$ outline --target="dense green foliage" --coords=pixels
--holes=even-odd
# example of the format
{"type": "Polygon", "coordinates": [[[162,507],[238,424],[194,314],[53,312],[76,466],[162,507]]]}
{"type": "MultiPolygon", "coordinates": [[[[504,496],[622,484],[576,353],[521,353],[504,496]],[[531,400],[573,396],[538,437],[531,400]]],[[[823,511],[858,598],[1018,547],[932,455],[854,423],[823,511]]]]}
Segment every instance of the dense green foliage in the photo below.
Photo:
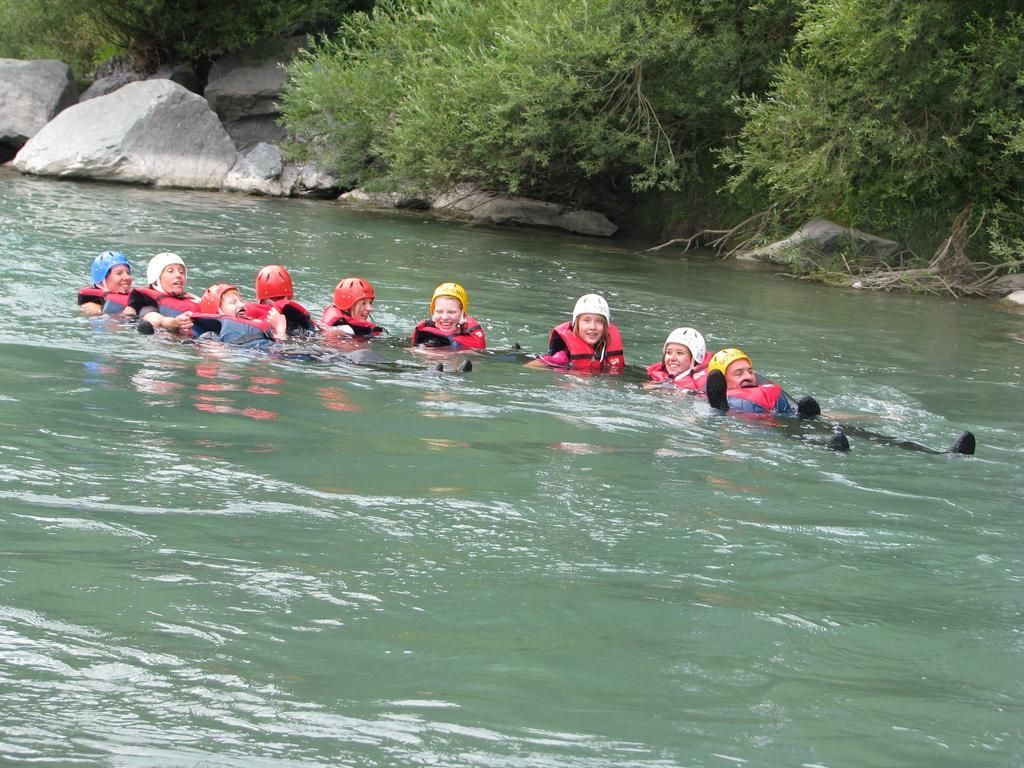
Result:
{"type": "Polygon", "coordinates": [[[86,3],[89,14],[96,18],[113,41],[139,59],[152,64],[165,60],[185,60],[213,51],[233,50],[245,44],[286,31],[298,23],[330,21],[336,23],[345,13],[357,8],[366,8],[370,4],[364,0],[218,0],[214,3],[203,0],[79,0],[86,3]]]}
{"type": "Polygon", "coordinates": [[[96,29],[92,19],[85,11],[85,4],[76,0],[0,0],[0,58],[29,59],[55,59],[65,62],[81,80],[105,54],[110,55],[115,52],[106,45],[96,29]]]}
{"type": "Polygon", "coordinates": [[[744,121],[737,151],[728,154],[736,169],[733,189],[753,182],[797,218],[822,214],[873,231],[890,233],[928,249],[947,236],[958,212],[971,208],[970,230],[984,219],[1010,237],[1021,234],[1022,152],[1024,148],[1024,20],[1013,3],[942,0],[813,0],[802,17],[796,42],[767,96],[751,96],[742,106],[744,121]]]}
{"type": "Polygon", "coordinates": [[[784,0],[760,2],[757,6],[723,0],[683,3],[660,0],[516,0],[425,0],[413,3],[379,2],[373,14],[356,14],[347,20],[336,38],[324,40],[291,67],[291,82],[284,96],[284,118],[303,146],[365,183],[408,184],[420,188],[471,180],[487,187],[563,200],[592,200],[617,190],[675,189],[712,171],[710,150],[740,125],[729,98],[739,91],[764,90],[768,62],[781,58],[788,46],[797,4],[784,0]]]}
{"type": "Polygon", "coordinates": [[[192,60],[211,53],[230,51],[262,38],[287,32],[299,25],[336,25],[346,12],[371,7],[372,0],[189,0],[0,0],[0,18],[5,19],[0,31],[0,58],[55,58],[65,61],[80,78],[96,64],[116,52],[128,53],[142,68],[153,68],[162,63],[192,60]]]}

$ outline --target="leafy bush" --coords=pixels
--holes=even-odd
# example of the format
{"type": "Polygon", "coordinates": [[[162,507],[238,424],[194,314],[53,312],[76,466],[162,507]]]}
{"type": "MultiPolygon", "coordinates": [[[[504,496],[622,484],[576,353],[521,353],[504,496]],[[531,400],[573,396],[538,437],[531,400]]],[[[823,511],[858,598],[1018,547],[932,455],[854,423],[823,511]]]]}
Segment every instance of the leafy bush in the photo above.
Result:
{"type": "Polygon", "coordinates": [[[765,86],[765,60],[781,57],[788,43],[795,3],[784,0],[750,4],[717,0],[686,4],[664,0],[476,0],[423,0],[417,3],[379,2],[372,14],[356,14],[344,22],[336,39],[322,39],[292,67],[283,100],[284,120],[299,141],[294,151],[326,159],[363,183],[428,187],[470,180],[487,187],[563,200],[595,198],[610,190],[674,189],[711,167],[709,149],[739,125],[729,101],[734,92],[765,86]]]}
{"type": "Polygon", "coordinates": [[[142,68],[154,68],[162,63],[192,60],[211,52],[229,51],[260,39],[282,33],[301,25],[336,25],[345,12],[372,7],[371,0],[192,0],[0,0],[0,56],[11,58],[55,58],[65,61],[81,80],[101,61],[117,52],[127,52],[142,68]]]}
{"type": "Polygon", "coordinates": [[[0,0],[0,18],[4,19],[0,27],[0,57],[19,59],[57,59],[69,65],[78,80],[83,80],[105,54],[111,53],[99,34],[93,21],[85,11],[85,3],[78,0],[0,0]]]}
{"type": "Polygon", "coordinates": [[[203,0],[76,0],[85,4],[88,13],[101,27],[108,38],[145,65],[152,66],[168,61],[189,60],[215,50],[229,51],[264,38],[285,32],[297,24],[329,21],[333,26],[347,11],[370,8],[371,0],[218,0],[214,3],[203,0]]]}
{"type": "Polygon", "coordinates": [[[1024,19],[1010,2],[961,3],[954,0],[813,0],[802,18],[798,37],[769,94],[747,98],[740,107],[744,121],[736,152],[726,155],[735,170],[732,189],[755,184],[771,199],[779,201],[798,219],[823,214],[859,228],[888,233],[920,247],[934,248],[949,232],[959,213],[970,208],[975,224],[992,216],[1003,220],[1003,236],[1021,236],[1021,203],[1024,126],[1021,96],[1024,83],[1024,19]]]}

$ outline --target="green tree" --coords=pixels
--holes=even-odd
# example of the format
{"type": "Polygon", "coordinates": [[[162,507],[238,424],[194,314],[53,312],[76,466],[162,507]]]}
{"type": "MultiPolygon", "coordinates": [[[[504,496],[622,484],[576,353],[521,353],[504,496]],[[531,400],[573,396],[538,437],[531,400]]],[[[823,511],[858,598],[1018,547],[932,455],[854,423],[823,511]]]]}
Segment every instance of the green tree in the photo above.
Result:
{"type": "Polygon", "coordinates": [[[106,46],[92,19],[85,11],[85,3],[78,0],[0,0],[0,57],[19,59],[54,59],[64,61],[80,80],[92,69],[106,46]]]}
{"type": "Polygon", "coordinates": [[[801,20],[797,39],[767,96],[751,96],[740,105],[744,123],[738,138],[738,151],[726,155],[735,172],[731,182],[733,190],[753,185],[788,211],[793,219],[824,214],[865,229],[891,234],[920,249],[934,249],[955,226],[960,233],[974,233],[982,220],[999,220],[999,236],[1019,236],[1022,182],[1024,63],[1024,20],[1015,3],[944,0],[812,0],[801,20]]]}
{"type": "Polygon", "coordinates": [[[683,3],[664,0],[566,0],[555,5],[545,0],[430,0],[408,3],[379,2],[373,13],[350,16],[334,39],[323,39],[293,66],[283,102],[286,123],[299,140],[296,150],[325,158],[364,183],[407,184],[424,188],[469,180],[487,187],[554,199],[586,202],[613,191],[672,190],[688,183],[708,183],[700,177],[712,168],[710,150],[740,125],[730,103],[733,94],[766,87],[766,62],[780,59],[789,43],[796,2],[769,0],[755,4],[710,0],[683,3]]]}
{"type": "Polygon", "coordinates": [[[128,53],[140,67],[152,69],[163,63],[194,60],[209,53],[230,51],[263,38],[283,33],[302,25],[335,27],[346,12],[371,8],[372,0],[158,0],[0,0],[0,56],[12,58],[55,58],[67,62],[79,78],[83,78],[100,61],[118,52],[128,53]]]}

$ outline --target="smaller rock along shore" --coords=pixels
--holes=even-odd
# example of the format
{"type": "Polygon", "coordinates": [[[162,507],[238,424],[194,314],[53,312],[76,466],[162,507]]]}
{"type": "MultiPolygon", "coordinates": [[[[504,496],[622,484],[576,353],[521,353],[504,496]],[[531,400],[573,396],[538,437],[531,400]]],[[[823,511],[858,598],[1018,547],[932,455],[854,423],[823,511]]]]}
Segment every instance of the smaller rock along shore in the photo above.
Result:
{"type": "MultiPolygon", "coordinates": [[[[286,79],[283,67],[306,38],[297,37],[259,45],[260,56],[227,56],[214,63],[200,94],[199,79],[184,66],[166,67],[149,75],[131,71],[119,60],[105,65],[80,99],[69,69],[61,62],[0,59],[0,162],[9,162],[23,174],[285,197],[317,197],[365,207],[424,210],[444,217],[488,224],[547,228],[592,237],[612,237],[619,228],[602,213],[571,208],[553,203],[503,195],[465,184],[430,194],[375,193],[353,188],[329,168],[287,163],[278,144],[287,139],[275,105],[286,79]]],[[[820,219],[812,219],[790,236],[775,243],[741,253],[739,257],[807,270],[851,248],[864,262],[884,269],[904,250],[900,244],[820,219]]],[[[1024,275],[1012,274],[994,280],[987,294],[1024,306],[1024,275]]]]}

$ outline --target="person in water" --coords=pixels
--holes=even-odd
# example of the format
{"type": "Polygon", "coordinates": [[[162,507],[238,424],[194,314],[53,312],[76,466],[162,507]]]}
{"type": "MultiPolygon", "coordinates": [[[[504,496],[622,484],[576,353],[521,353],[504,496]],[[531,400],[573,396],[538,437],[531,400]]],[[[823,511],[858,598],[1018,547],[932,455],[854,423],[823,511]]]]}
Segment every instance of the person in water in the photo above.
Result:
{"type": "Polygon", "coordinates": [[[662,360],[646,367],[648,376],[654,383],[647,386],[654,386],[669,384],[696,392],[703,392],[707,374],[707,365],[712,357],[707,351],[705,339],[702,334],[691,327],[675,328],[667,338],[663,346],[662,360]]]}
{"type": "Polygon", "coordinates": [[[128,303],[136,312],[140,320],[140,331],[144,332],[159,328],[180,333],[189,333],[191,326],[193,312],[199,311],[199,299],[186,291],[187,269],[181,257],[175,253],[164,252],[152,257],[147,266],[147,288],[133,288],[128,303]]]}
{"type": "Polygon", "coordinates": [[[206,290],[200,302],[200,311],[192,316],[191,332],[194,337],[218,340],[227,343],[242,345],[284,340],[288,337],[286,317],[276,307],[270,306],[263,317],[253,319],[247,315],[247,305],[236,286],[225,284],[215,284],[206,290]]]}
{"type": "Polygon", "coordinates": [[[724,412],[730,410],[751,414],[766,414],[810,418],[820,414],[820,408],[813,397],[807,396],[798,401],[791,397],[781,386],[758,375],[755,371],[749,357],[742,351],[736,348],[726,348],[715,353],[708,362],[705,388],[709,403],[712,407],[724,412]]]}
{"type": "Polygon", "coordinates": [[[333,304],[325,309],[322,316],[323,325],[345,335],[363,338],[370,338],[384,333],[385,329],[375,324],[371,318],[375,296],[374,289],[369,282],[359,277],[347,277],[338,282],[333,293],[333,304]]]}
{"type": "Polygon", "coordinates": [[[623,371],[625,365],[621,336],[617,327],[611,323],[608,302],[599,294],[587,294],[577,299],[570,320],[553,328],[549,334],[548,353],[527,364],[534,367],[549,367],[600,373],[615,373],[623,371]]]}
{"type": "Polygon", "coordinates": [[[133,282],[131,264],[122,252],[108,250],[102,252],[95,257],[91,266],[92,287],[80,289],[78,293],[78,304],[86,315],[91,317],[103,314],[114,314],[135,315],[135,310],[128,305],[133,282]]]}
{"type": "Polygon", "coordinates": [[[467,291],[459,284],[454,282],[444,282],[436,287],[429,306],[430,318],[420,322],[413,331],[411,342],[413,346],[446,347],[453,349],[472,349],[481,350],[486,347],[485,333],[477,321],[468,314],[469,304],[467,291]]]}
{"type": "Polygon", "coordinates": [[[280,265],[266,265],[257,272],[255,284],[256,302],[246,304],[246,316],[252,319],[265,319],[270,309],[274,308],[286,318],[288,334],[304,336],[315,333],[318,329],[309,312],[300,304],[294,301],[292,280],[287,269],[280,265]]]}
{"type": "MultiPolygon", "coordinates": [[[[706,389],[708,400],[712,407],[722,411],[736,410],[746,413],[770,413],[787,416],[795,415],[801,418],[812,418],[821,414],[819,404],[810,395],[796,402],[776,384],[764,380],[756,374],[748,357],[740,350],[732,348],[718,351],[709,362],[706,389]]],[[[827,443],[828,448],[835,451],[848,451],[850,447],[847,434],[909,450],[933,454],[975,454],[976,438],[972,432],[964,431],[947,450],[936,450],[917,442],[890,437],[856,426],[835,424],[831,438],[827,443]]]]}

